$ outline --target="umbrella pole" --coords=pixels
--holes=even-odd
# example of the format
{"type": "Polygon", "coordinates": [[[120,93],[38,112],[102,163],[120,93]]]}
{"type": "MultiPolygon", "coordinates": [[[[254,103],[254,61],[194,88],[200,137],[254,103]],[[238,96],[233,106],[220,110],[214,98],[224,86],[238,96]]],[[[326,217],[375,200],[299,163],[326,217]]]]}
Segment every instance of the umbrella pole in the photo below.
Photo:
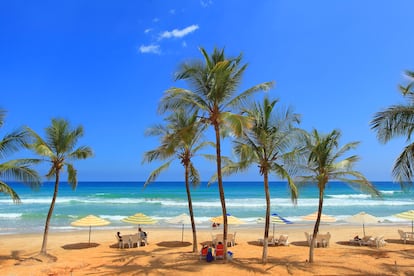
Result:
{"type": "Polygon", "coordinates": [[[91,231],[91,227],[90,225],[89,232],[89,242],[88,242],[90,246],[90,241],[91,231]]]}
{"type": "Polygon", "coordinates": [[[366,236],[365,233],[365,227],[363,223],[363,232],[364,238],[366,236]]]}
{"type": "Polygon", "coordinates": [[[274,237],[275,233],[275,223],[273,223],[273,237],[276,238],[274,237]]]}
{"type": "Polygon", "coordinates": [[[184,224],[182,224],[182,244],[183,242],[183,238],[184,228],[184,224]]]}

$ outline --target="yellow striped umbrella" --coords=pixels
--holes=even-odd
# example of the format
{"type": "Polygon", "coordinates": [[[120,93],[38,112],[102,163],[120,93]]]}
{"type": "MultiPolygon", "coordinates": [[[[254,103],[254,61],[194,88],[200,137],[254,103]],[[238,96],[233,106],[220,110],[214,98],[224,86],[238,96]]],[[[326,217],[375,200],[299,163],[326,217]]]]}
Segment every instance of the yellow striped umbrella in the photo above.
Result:
{"type": "MultiPolygon", "coordinates": [[[[328,215],[326,215],[322,213],[321,216],[321,222],[334,222],[337,220],[333,217],[328,215]]],[[[313,212],[315,213],[309,214],[307,215],[302,217],[303,220],[314,221],[316,221],[318,212],[313,212]]]]}
{"type": "Polygon", "coordinates": [[[407,211],[393,215],[396,217],[408,220],[411,220],[412,224],[412,232],[414,232],[414,210],[411,210],[407,211]]]}
{"type": "Polygon", "coordinates": [[[154,224],[158,221],[142,213],[137,213],[133,215],[125,218],[121,220],[121,221],[133,224],[138,224],[138,228],[139,228],[141,224],[154,224]]]}
{"type": "Polygon", "coordinates": [[[94,226],[104,226],[110,224],[110,222],[106,220],[96,216],[92,215],[89,215],[85,217],[75,221],[71,223],[72,226],[89,227],[89,243],[90,245],[91,227],[94,226]]]}
{"type": "MultiPolygon", "coordinates": [[[[239,224],[243,224],[244,222],[238,218],[229,214],[227,214],[227,223],[230,224],[238,225],[239,224]]],[[[214,223],[218,223],[223,224],[223,216],[218,216],[210,219],[210,221],[214,223]]]]}

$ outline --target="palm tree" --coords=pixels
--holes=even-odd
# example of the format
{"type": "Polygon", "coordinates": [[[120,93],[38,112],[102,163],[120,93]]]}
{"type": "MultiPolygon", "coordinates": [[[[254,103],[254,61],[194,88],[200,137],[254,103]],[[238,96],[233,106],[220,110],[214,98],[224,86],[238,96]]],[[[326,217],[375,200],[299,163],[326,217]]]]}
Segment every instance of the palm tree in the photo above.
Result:
{"type": "Polygon", "coordinates": [[[44,232],[42,247],[40,253],[47,255],[47,240],[50,220],[54,209],[55,203],[57,197],[60,180],[60,175],[65,165],[68,175],[68,181],[72,188],[75,189],[77,185],[77,172],[72,163],[68,162],[72,160],[85,159],[92,156],[92,149],[86,146],[82,146],[75,149],[76,144],[79,138],[83,136],[84,131],[82,125],[72,129],[68,121],[63,119],[52,119],[51,126],[46,128],[46,140],[43,139],[30,128],[26,128],[34,138],[34,142],[28,146],[34,151],[34,152],[43,157],[52,164],[46,176],[49,178],[55,177],[54,191],[52,201],[47,215],[44,232]]]}
{"type": "MultiPolygon", "coordinates": [[[[258,91],[267,90],[274,84],[271,82],[263,83],[252,87],[238,94],[235,93],[239,87],[243,74],[248,64],[241,65],[242,55],[234,58],[226,58],[223,50],[214,49],[211,58],[204,49],[200,48],[204,61],[198,61],[188,64],[183,64],[176,77],[176,80],[186,80],[191,89],[177,88],[172,88],[167,90],[161,101],[159,108],[160,113],[169,110],[175,110],[180,107],[190,110],[194,109],[199,112],[201,121],[209,125],[213,126],[215,135],[216,153],[217,177],[218,186],[223,218],[223,240],[225,253],[227,252],[227,231],[228,229],[225,196],[222,178],[221,138],[226,132],[231,131],[237,136],[240,135],[243,128],[248,126],[248,120],[243,116],[231,113],[238,107],[248,98],[258,91]]],[[[228,258],[225,254],[225,260],[228,258]]]]}
{"type": "MultiPolygon", "coordinates": [[[[377,137],[380,142],[385,143],[389,142],[391,139],[399,137],[407,137],[407,142],[411,140],[411,136],[414,130],[414,71],[406,71],[406,75],[410,80],[407,86],[400,85],[399,88],[403,96],[407,99],[407,105],[400,104],[391,106],[388,108],[375,114],[374,118],[370,124],[372,129],[377,132],[377,137]]],[[[404,186],[407,184],[412,185],[414,158],[414,143],[409,143],[403,150],[395,161],[392,172],[395,180],[399,182],[404,186]]]]}
{"type": "Polygon", "coordinates": [[[262,104],[256,103],[250,108],[243,110],[253,122],[252,128],[244,130],[244,135],[236,140],[234,149],[240,161],[236,163],[229,162],[227,166],[223,168],[223,173],[234,173],[240,170],[246,170],[253,164],[257,164],[260,173],[263,177],[266,203],[264,242],[262,258],[264,265],[267,261],[268,241],[271,209],[269,185],[269,176],[272,172],[279,176],[283,179],[287,179],[290,188],[292,200],[295,204],[297,197],[297,189],[288,171],[284,166],[284,161],[288,156],[290,159],[294,152],[290,150],[295,137],[296,132],[293,125],[300,123],[300,115],[293,113],[290,108],[279,113],[275,113],[276,109],[274,108],[278,100],[270,101],[266,96],[262,104]]]}
{"type": "Polygon", "coordinates": [[[190,215],[193,235],[193,253],[198,252],[196,232],[190,187],[190,182],[195,186],[200,183],[199,173],[193,163],[192,158],[202,149],[208,145],[212,145],[212,143],[206,142],[200,142],[203,129],[197,119],[196,113],[188,116],[184,110],[178,110],[166,118],[168,126],[157,125],[147,130],[146,134],[160,136],[161,140],[161,145],[155,149],[144,153],[144,162],[151,162],[157,159],[166,160],[168,161],[152,172],[146,181],[144,186],[148,185],[158,177],[160,173],[168,169],[171,163],[178,158],[183,166],[185,171],[184,176],[188,202],[188,206],[190,215]]]}
{"type": "Polygon", "coordinates": [[[348,151],[356,148],[359,142],[354,142],[348,143],[339,148],[339,141],[341,134],[339,130],[334,130],[330,133],[326,135],[321,135],[315,128],[312,132],[304,136],[304,140],[303,155],[306,159],[306,165],[301,168],[304,174],[298,178],[300,184],[317,184],[319,191],[319,198],[318,213],[313,232],[309,255],[309,263],[313,262],[314,241],[319,231],[320,220],[322,212],[324,195],[325,188],[329,181],[338,180],[347,183],[352,187],[371,194],[375,196],[381,196],[375,187],[359,172],[353,170],[354,164],[359,160],[358,156],[354,155],[344,158],[343,155],[348,151]]]}
{"type": "MultiPolygon", "coordinates": [[[[40,187],[40,178],[36,171],[30,168],[29,166],[37,163],[37,159],[13,159],[15,160],[10,160],[0,163],[0,192],[10,196],[14,203],[20,203],[21,201],[15,190],[6,183],[6,179],[11,180],[20,181],[34,189],[40,187]]],[[[19,129],[5,135],[0,141],[0,157],[5,159],[8,155],[16,152],[20,149],[26,146],[28,135],[24,130],[19,129]]],[[[4,120],[6,112],[0,108],[0,127],[4,126],[4,120]]]]}

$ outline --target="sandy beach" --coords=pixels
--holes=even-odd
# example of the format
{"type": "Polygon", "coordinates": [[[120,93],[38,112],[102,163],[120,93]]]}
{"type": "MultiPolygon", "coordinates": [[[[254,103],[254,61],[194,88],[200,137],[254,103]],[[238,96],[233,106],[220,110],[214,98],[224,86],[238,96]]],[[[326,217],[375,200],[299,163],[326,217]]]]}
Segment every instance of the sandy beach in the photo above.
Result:
{"type": "MultiPolygon", "coordinates": [[[[0,243],[1,250],[0,263],[1,275],[194,275],[229,275],[233,274],[244,275],[414,275],[414,244],[404,244],[399,238],[397,229],[409,230],[407,225],[383,225],[366,227],[367,234],[375,236],[384,234],[387,244],[381,248],[351,245],[347,242],[356,234],[361,235],[362,227],[346,225],[322,225],[320,233],[330,232],[332,236],[329,247],[314,249],[314,264],[308,263],[309,249],[305,240],[304,231],[311,231],[310,225],[291,227],[285,226],[277,228],[276,235],[289,234],[290,246],[270,246],[268,252],[268,262],[265,266],[261,263],[262,249],[257,240],[263,236],[263,230],[259,228],[230,228],[230,232],[237,231],[236,246],[228,248],[234,253],[234,258],[226,263],[222,260],[216,260],[210,263],[199,259],[198,254],[192,253],[191,230],[187,227],[184,233],[184,241],[181,243],[181,228],[146,228],[149,234],[149,245],[136,248],[119,249],[116,242],[114,230],[92,230],[90,248],[88,244],[88,231],[80,231],[60,233],[50,233],[47,252],[54,257],[55,262],[38,257],[43,235],[38,234],[22,235],[2,235],[0,243]]],[[[222,232],[221,230],[200,229],[198,235],[198,243],[211,242],[211,234],[222,232]]],[[[133,233],[136,228],[132,228],[122,234],[133,233]]]]}

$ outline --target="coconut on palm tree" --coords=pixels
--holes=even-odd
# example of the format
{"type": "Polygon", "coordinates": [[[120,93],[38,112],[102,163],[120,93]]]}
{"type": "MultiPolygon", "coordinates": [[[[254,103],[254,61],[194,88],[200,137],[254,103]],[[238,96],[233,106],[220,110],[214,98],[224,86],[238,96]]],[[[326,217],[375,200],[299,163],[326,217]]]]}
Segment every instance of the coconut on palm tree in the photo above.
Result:
{"type": "MultiPolygon", "coordinates": [[[[8,194],[15,203],[19,203],[21,202],[20,198],[16,192],[11,186],[6,183],[10,180],[18,181],[28,185],[32,188],[38,188],[40,185],[40,178],[37,172],[29,167],[39,162],[35,159],[27,159],[20,159],[6,160],[0,164],[0,193],[8,194]]],[[[0,159],[6,159],[8,155],[16,152],[26,146],[28,138],[27,132],[21,129],[19,129],[4,135],[0,142],[0,159]]],[[[4,126],[4,120],[6,113],[4,110],[0,109],[0,127],[4,126]]]]}
{"type": "Polygon", "coordinates": [[[313,262],[314,241],[318,233],[323,206],[324,195],[325,189],[329,181],[336,180],[343,182],[358,190],[369,193],[375,196],[380,196],[380,194],[372,184],[359,172],[352,168],[359,159],[355,154],[348,157],[343,157],[348,151],[356,148],[359,142],[350,142],[340,147],[339,145],[341,134],[339,130],[334,130],[326,135],[321,134],[315,129],[310,133],[304,136],[304,143],[302,156],[305,160],[305,164],[300,167],[302,176],[298,177],[298,183],[303,184],[316,184],[319,191],[319,196],[318,211],[310,246],[309,257],[309,262],[313,262]]]}
{"type": "Polygon", "coordinates": [[[191,196],[190,187],[190,181],[193,186],[199,185],[200,181],[199,173],[192,160],[197,155],[200,150],[209,145],[214,147],[214,144],[207,142],[201,142],[203,128],[197,118],[196,112],[189,116],[184,110],[180,109],[166,118],[167,125],[157,125],[148,129],[145,134],[160,136],[161,140],[161,145],[157,148],[153,150],[145,152],[144,157],[144,162],[151,162],[158,159],[168,161],[162,165],[151,173],[143,186],[146,186],[157,178],[161,172],[165,171],[177,158],[184,167],[184,176],[186,189],[193,236],[193,252],[198,252],[197,243],[196,230],[191,196]]]}
{"type": "MultiPolygon", "coordinates": [[[[227,233],[228,229],[225,196],[222,178],[221,137],[230,131],[236,136],[241,134],[243,128],[249,126],[249,122],[247,118],[241,115],[233,113],[240,107],[243,102],[258,91],[267,90],[272,87],[273,83],[269,82],[263,83],[252,87],[240,93],[237,93],[242,79],[243,74],[247,67],[247,64],[241,64],[242,60],[242,54],[234,58],[229,58],[225,56],[224,50],[214,49],[213,53],[209,56],[204,48],[200,48],[204,60],[183,64],[176,76],[176,80],[183,80],[187,81],[188,89],[175,87],[167,90],[161,101],[159,108],[160,113],[168,110],[173,111],[180,107],[189,110],[194,110],[198,112],[201,122],[213,126],[215,135],[217,176],[218,186],[223,218],[223,237],[224,249],[225,253],[227,249],[227,233]]],[[[227,258],[226,254],[223,256],[227,258]]]]}
{"type": "Polygon", "coordinates": [[[395,138],[400,137],[406,137],[408,144],[399,155],[394,164],[392,172],[395,180],[399,182],[404,186],[407,184],[412,184],[414,159],[414,143],[410,142],[412,134],[414,130],[414,71],[406,71],[406,75],[409,79],[409,83],[406,85],[400,85],[399,89],[407,101],[407,104],[403,104],[393,105],[375,114],[374,118],[371,122],[371,128],[376,131],[378,140],[383,143],[386,143],[395,138]]]}
{"type": "Polygon", "coordinates": [[[40,253],[43,254],[47,254],[47,241],[50,221],[52,216],[58,192],[61,172],[66,168],[68,176],[68,182],[74,190],[77,185],[77,171],[71,162],[80,159],[85,159],[93,155],[90,147],[84,146],[76,147],[77,141],[84,135],[83,127],[79,126],[75,128],[72,128],[67,120],[61,119],[52,119],[51,125],[46,128],[46,138],[42,139],[36,132],[29,128],[26,128],[32,136],[34,140],[29,146],[35,153],[44,158],[44,161],[50,162],[51,165],[46,177],[50,179],[54,177],[55,181],[54,187],[54,191],[51,204],[46,219],[42,245],[40,253]]]}
{"type": "Polygon", "coordinates": [[[223,169],[223,173],[234,173],[240,170],[246,170],[253,164],[257,165],[259,169],[259,173],[263,176],[265,194],[266,206],[264,240],[262,259],[263,264],[267,262],[267,254],[271,206],[270,202],[269,177],[272,172],[283,179],[287,179],[290,189],[293,202],[296,203],[297,195],[297,189],[289,172],[285,167],[284,161],[287,157],[291,158],[294,153],[293,148],[293,144],[298,132],[294,125],[300,123],[300,116],[294,113],[289,109],[277,111],[275,107],[278,100],[269,100],[266,96],[262,103],[256,103],[251,107],[244,109],[244,113],[252,120],[252,128],[243,130],[243,135],[238,138],[234,141],[234,150],[239,159],[237,163],[230,162],[223,169]]]}

